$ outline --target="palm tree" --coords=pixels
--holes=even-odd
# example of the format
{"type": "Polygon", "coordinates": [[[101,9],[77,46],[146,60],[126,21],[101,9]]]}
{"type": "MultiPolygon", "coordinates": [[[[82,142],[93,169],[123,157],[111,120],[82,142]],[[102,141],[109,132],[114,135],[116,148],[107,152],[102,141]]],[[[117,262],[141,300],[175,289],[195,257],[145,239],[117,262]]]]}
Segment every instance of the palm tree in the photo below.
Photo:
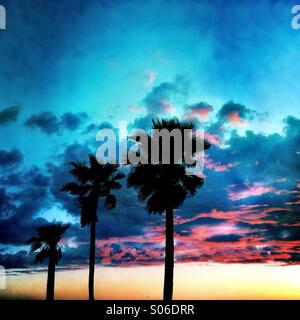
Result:
{"type": "Polygon", "coordinates": [[[40,226],[36,230],[37,232],[37,236],[30,239],[25,243],[31,244],[31,248],[30,252],[33,252],[39,250],[35,258],[35,263],[43,263],[44,259],[48,259],[48,270],[47,285],[47,289],[46,300],[54,300],[55,274],[55,268],[61,258],[62,254],[61,249],[59,243],[63,234],[69,226],[68,224],[54,223],[40,226]]]}
{"type": "Polygon", "coordinates": [[[115,208],[116,204],[116,197],[111,192],[112,190],[121,188],[123,186],[117,181],[124,177],[123,173],[118,172],[118,165],[108,163],[106,164],[100,164],[94,155],[89,155],[89,164],[82,162],[71,162],[71,166],[74,167],[69,171],[76,179],[79,182],[71,182],[66,184],[61,190],[67,192],[76,197],[77,202],[81,210],[81,226],[83,227],[90,226],[90,242],[89,265],[89,281],[88,285],[89,291],[89,299],[94,301],[94,280],[95,258],[96,226],[98,220],[97,215],[99,199],[101,198],[105,198],[104,206],[109,209],[115,208]]]}
{"type": "MultiPolygon", "coordinates": [[[[179,207],[185,201],[188,196],[193,196],[196,192],[198,188],[202,186],[204,182],[203,178],[193,175],[187,175],[185,170],[189,165],[183,160],[184,154],[181,155],[182,162],[180,165],[173,156],[169,164],[161,164],[162,157],[161,144],[160,145],[160,162],[157,164],[138,164],[133,166],[129,174],[127,181],[128,187],[133,187],[138,190],[138,195],[141,201],[146,201],[146,207],[149,213],[154,213],[159,214],[166,213],[166,221],[165,234],[166,238],[165,255],[164,294],[163,294],[164,300],[172,300],[173,292],[174,251],[174,232],[173,211],[179,207]]],[[[167,129],[170,131],[174,129],[179,129],[183,135],[184,129],[194,129],[194,124],[190,122],[181,122],[176,118],[168,120],[152,120],[153,124],[153,129],[167,129]]],[[[196,144],[195,137],[191,136],[193,148],[193,154],[196,153],[196,144]]],[[[170,155],[174,154],[174,140],[170,145],[170,155]]],[[[208,149],[210,146],[208,142],[204,140],[204,149],[208,149]]],[[[148,144],[150,147],[152,137],[148,136],[148,144]]],[[[148,163],[151,163],[150,160],[151,155],[148,152],[148,163]]],[[[182,143],[185,141],[182,138],[182,143]]]]}

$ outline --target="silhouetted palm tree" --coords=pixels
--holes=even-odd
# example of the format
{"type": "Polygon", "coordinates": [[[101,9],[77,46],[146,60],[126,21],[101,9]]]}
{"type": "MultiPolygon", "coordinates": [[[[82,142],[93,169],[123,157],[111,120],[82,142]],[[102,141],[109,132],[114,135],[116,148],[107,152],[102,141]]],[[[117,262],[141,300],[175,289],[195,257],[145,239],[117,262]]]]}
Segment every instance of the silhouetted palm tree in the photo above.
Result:
{"type": "MultiPolygon", "coordinates": [[[[158,164],[140,164],[134,165],[129,174],[127,182],[128,187],[133,187],[138,190],[138,195],[141,201],[146,201],[146,206],[149,213],[156,213],[161,214],[166,211],[166,227],[165,232],[166,236],[165,259],[164,292],[164,300],[171,300],[173,295],[173,280],[174,258],[174,233],[173,210],[178,208],[184,202],[188,196],[192,196],[196,193],[197,189],[203,185],[204,181],[201,177],[194,175],[187,175],[185,169],[189,166],[184,160],[184,154],[181,154],[182,164],[178,164],[178,161],[174,160],[174,155],[170,160],[170,164],[162,164],[161,141],[160,144],[160,160],[158,164]]],[[[171,130],[179,128],[183,136],[184,129],[194,129],[194,123],[181,122],[176,118],[174,119],[157,121],[153,120],[153,129],[166,129],[171,130]]],[[[194,136],[191,136],[193,147],[193,156],[196,152],[196,141],[194,136]]],[[[170,144],[170,155],[174,154],[174,139],[170,144]]],[[[204,149],[208,149],[210,146],[208,142],[204,140],[204,149]]],[[[151,140],[153,137],[148,136],[148,146],[151,146],[151,140]]],[[[149,163],[151,163],[151,154],[148,153],[149,163]]],[[[183,137],[181,143],[185,143],[183,137]]]]}
{"type": "Polygon", "coordinates": [[[69,172],[76,177],[78,182],[71,182],[66,184],[61,190],[69,193],[75,196],[81,210],[81,226],[83,227],[90,226],[90,243],[89,266],[89,299],[94,301],[94,279],[95,257],[96,227],[98,204],[100,198],[105,198],[104,206],[112,210],[116,205],[116,198],[111,192],[112,190],[121,188],[123,186],[117,181],[124,177],[123,173],[118,172],[118,165],[110,164],[99,164],[95,156],[90,154],[89,159],[89,164],[82,162],[70,162],[73,168],[69,172]]]}
{"type": "Polygon", "coordinates": [[[60,223],[50,224],[41,226],[36,229],[37,233],[37,236],[30,239],[25,243],[31,244],[31,248],[30,252],[33,252],[39,250],[35,258],[35,263],[42,263],[46,259],[48,259],[48,268],[47,289],[46,300],[54,300],[55,274],[55,268],[62,256],[61,249],[59,242],[66,229],[70,226],[69,225],[60,223]]]}

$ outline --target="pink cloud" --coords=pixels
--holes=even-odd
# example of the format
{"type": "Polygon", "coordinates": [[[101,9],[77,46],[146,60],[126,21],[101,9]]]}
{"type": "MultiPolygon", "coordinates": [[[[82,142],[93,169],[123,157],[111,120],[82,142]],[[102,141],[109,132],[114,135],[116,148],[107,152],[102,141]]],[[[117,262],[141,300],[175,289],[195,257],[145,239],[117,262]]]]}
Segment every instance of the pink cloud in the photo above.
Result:
{"type": "MultiPolygon", "coordinates": [[[[271,262],[280,259],[289,259],[294,247],[300,245],[300,241],[288,241],[274,240],[266,242],[262,242],[263,238],[258,235],[251,235],[253,228],[240,228],[237,223],[240,222],[245,222],[250,225],[267,224],[273,224],[277,222],[265,218],[269,213],[276,211],[291,210],[289,208],[279,207],[270,207],[266,205],[239,205],[236,210],[225,211],[214,209],[209,212],[200,213],[188,218],[183,218],[178,214],[175,215],[175,257],[176,263],[195,261],[209,261],[227,263],[271,262]],[[225,219],[220,223],[209,225],[197,224],[198,219],[209,217],[217,219],[225,219]],[[214,241],[208,240],[209,238],[221,235],[235,235],[238,240],[214,241]],[[184,224],[194,222],[190,227],[186,227],[189,232],[184,232],[184,224]],[[269,250],[276,254],[267,254],[266,249],[273,246],[275,247],[269,250]],[[183,231],[179,233],[176,232],[180,227],[183,231]],[[262,251],[266,254],[261,255],[262,251]]],[[[161,219],[161,225],[149,226],[144,229],[144,234],[138,236],[116,237],[97,241],[97,255],[102,257],[101,264],[111,264],[120,263],[120,266],[143,265],[155,265],[163,263],[164,258],[165,236],[164,232],[165,228],[164,223],[164,219],[161,219]]]]}
{"type": "Polygon", "coordinates": [[[274,188],[270,186],[264,186],[264,184],[260,182],[256,182],[252,184],[248,184],[246,188],[242,190],[234,191],[232,190],[228,192],[229,198],[234,201],[251,197],[256,196],[260,196],[267,193],[273,193],[278,194],[279,191],[274,188]]]}
{"type": "Polygon", "coordinates": [[[223,138],[217,134],[213,134],[205,133],[204,136],[205,139],[210,143],[214,145],[219,146],[222,144],[223,138]]]}
{"type": "Polygon", "coordinates": [[[237,162],[233,162],[225,164],[222,164],[218,162],[214,162],[212,159],[208,158],[205,161],[205,165],[208,169],[213,170],[216,172],[223,172],[228,171],[232,168],[238,165],[238,163],[237,162]]]}
{"type": "Polygon", "coordinates": [[[186,113],[184,116],[184,119],[198,119],[203,120],[207,119],[213,110],[213,107],[207,103],[201,102],[200,103],[189,106],[187,106],[186,113]]]}
{"type": "Polygon", "coordinates": [[[233,112],[227,116],[226,117],[231,124],[238,126],[245,126],[247,123],[247,121],[246,121],[240,117],[239,113],[237,112],[233,112]]]}
{"type": "Polygon", "coordinates": [[[207,119],[211,111],[209,108],[203,108],[199,109],[196,109],[192,110],[187,114],[184,117],[185,120],[192,119],[199,119],[203,120],[207,119]]]}

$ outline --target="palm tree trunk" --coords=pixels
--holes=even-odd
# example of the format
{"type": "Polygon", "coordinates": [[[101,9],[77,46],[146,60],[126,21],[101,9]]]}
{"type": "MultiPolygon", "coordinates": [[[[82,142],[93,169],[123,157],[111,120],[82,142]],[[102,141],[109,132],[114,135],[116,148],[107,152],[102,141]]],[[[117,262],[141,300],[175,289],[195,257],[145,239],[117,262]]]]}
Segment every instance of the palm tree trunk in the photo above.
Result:
{"type": "Polygon", "coordinates": [[[53,256],[53,253],[50,253],[48,264],[48,269],[47,288],[47,293],[46,298],[48,301],[52,301],[54,300],[54,296],[55,278],[55,260],[53,256]]]}
{"type": "Polygon", "coordinates": [[[90,247],[89,266],[89,300],[94,300],[94,278],[95,260],[95,250],[96,230],[96,223],[95,219],[93,219],[90,226],[90,247]]]}
{"type": "Polygon", "coordinates": [[[164,291],[164,295],[163,300],[168,301],[172,300],[173,292],[173,283],[174,261],[174,230],[173,213],[173,209],[170,209],[166,210],[166,237],[165,260],[164,291]]]}

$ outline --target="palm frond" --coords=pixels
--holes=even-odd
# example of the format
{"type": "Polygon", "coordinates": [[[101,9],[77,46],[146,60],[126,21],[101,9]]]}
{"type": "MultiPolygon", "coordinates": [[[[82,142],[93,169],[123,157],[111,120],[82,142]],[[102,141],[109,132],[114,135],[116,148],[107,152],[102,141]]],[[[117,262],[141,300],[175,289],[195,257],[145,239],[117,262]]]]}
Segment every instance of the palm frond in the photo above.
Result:
{"type": "Polygon", "coordinates": [[[81,210],[81,226],[84,227],[90,224],[93,220],[97,220],[97,210],[99,198],[105,198],[105,205],[109,208],[114,208],[116,205],[116,198],[111,194],[111,190],[119,190],[122,186],[119,182],[120,179],[124,178],[124,174],[118,171],[119,165],[108,163],[104,164],[99,163],[94,155],[90,154],[89,157],[89,162],[71,162],[72,168],[70,172],[74,175],[79,182],[69,182],[60,190],[66,192],[67,192],[76,197],[76,200],[81,210]]]}
{"type": "MultiPolygon", "coordinates": [[[[197,189],[203,186],[204,181],[202,178],[195,176],[188,176],[185,169],[191,165],[187,163],[178,163],[174,157],[171,164],[163,164],[161,160],[158,164],[137,164],[132,167],[127,179],[127,186],[135,188],[138,192],[139,200],[146,201],[146,205],[149,213],[157,213],[161,214],[169,208],[178,208],[188,196],[192,196],[196,193],[197,189]]],[[[153,129],[167,129],[170,131],[174,129],[180,129],[183,133],[185,129],[194,129],[195,127],[194,123],[190,122],[181,122],[176,118],[171,119],[152,119],[153,129]]],[[[192,152],[194,156],[197,152],[196,147],[196,139],[192,134],[192,152]]],[[[204,140],[204,149],[206,149],[210,146],[208,142],[204,140]]],[[[150,137],[150,139],[157,139],[154,137],[150,137]]],[[[174,154],[171,149],[170,154],[174,154]]],[[[182,160],[184,160],[184,152],[183,154],[182,160]]],[[[184,138],[181,142],[184,143],[184,138]]],[[[174,147],[171,143],[171,148],[174,147]]],[[[149,144],[151,146],[151,140],[149,144]]]]}
{"type": "Polygon", "coordinates": [[[90,169],[86,164],[85,162],[72,162],[70,163],[73,167],[74,168],[70,170],[70,173],[73,175],[83,184],[87,182],[91,179],[91,174],[90,169]]]}
{"type": "Polygon", "coordinates": [[[45,259],[49,258],[52,253],[56,255],[61,256],[61,250],[58,244],[62,236],[66,230],[69,226],[68,224],[56,223],[48,224],[40,226],[36,229],[37,236],[30,238],[25,244],[31,244],[30,252],[32,252],[40,250],[36,255],[35,259],[35,263],[42,263],[45,259]]]}
{"type": "Polygon", "coordinates": [[[113,195],[112,194],[108,195],[105,199],[105,203],[104,204],[106,208],[111,209],[115,208],[116,206],[116,197],[113,195]]]}
{"type": "Polygon", "coordinates": [[[48,250],[45,248],[42,249],[42,250],[37,253],[35,258],[34,263],[43,263],[45,259],[49,258],[49,250],[48,250]]]}

